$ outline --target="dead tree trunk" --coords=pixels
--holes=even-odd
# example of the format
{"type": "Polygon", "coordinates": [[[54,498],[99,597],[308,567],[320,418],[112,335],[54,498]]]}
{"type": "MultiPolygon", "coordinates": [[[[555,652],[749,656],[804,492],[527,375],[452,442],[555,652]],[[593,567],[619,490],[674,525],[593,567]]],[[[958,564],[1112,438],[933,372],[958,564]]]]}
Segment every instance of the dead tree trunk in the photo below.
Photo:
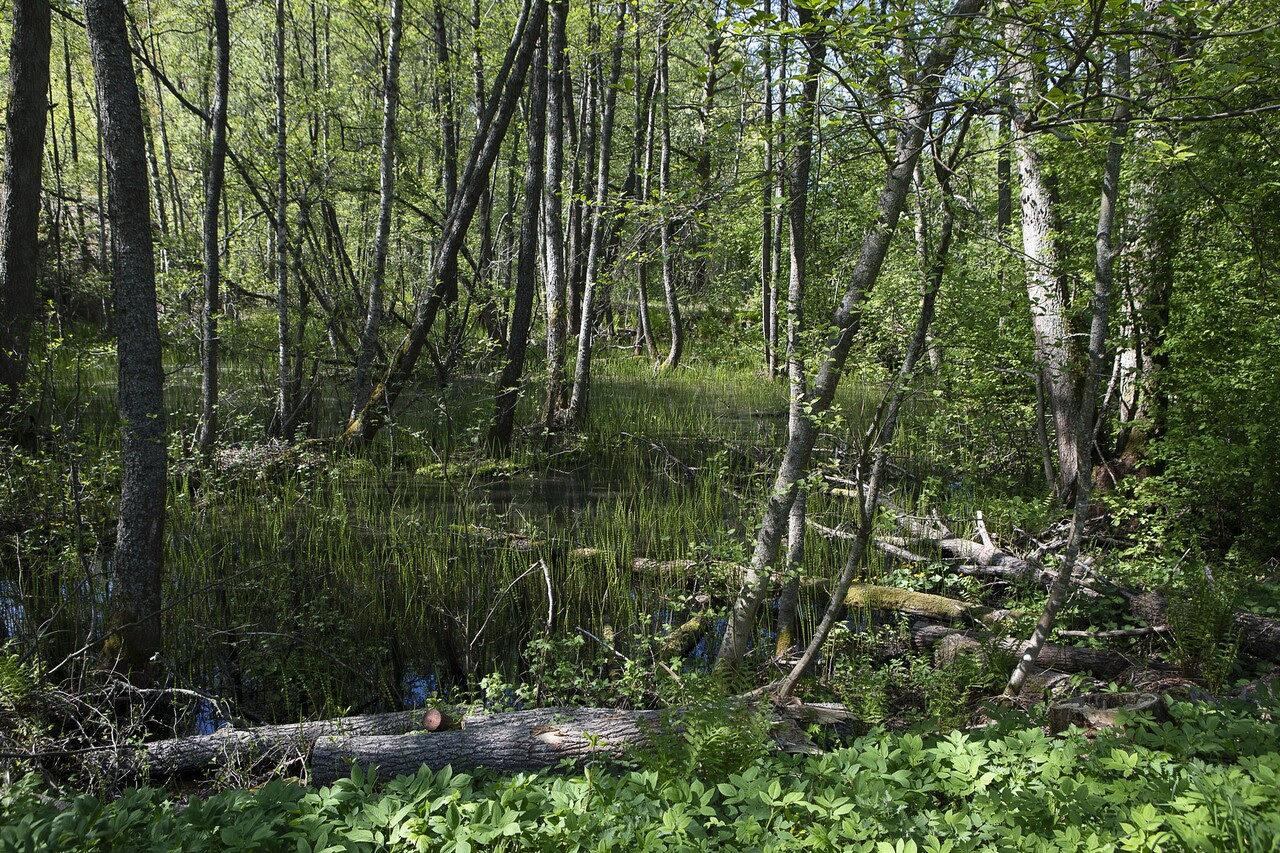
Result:
{"type": "MultiPolygon", "coordinates": [[[[926,650],[933,649],[936,656],[949,663],[962,654],[986,655],[993,650],[1002,655],[1026,655],[1031,653],[1025,641],[1012,637],[990,637],[974,631],[968,631],[937,625],[918,625],[913,627],[912,642],[917,649],[926,650]]],[[[1042,644],[1035,652],[1031,662],[1041,667],[1062,672],[1090,672],[1103,677],[1115,676],[1131,666],[1131,661],[1122,655],[1111,651],[1050,644],[1042,644]]]]}

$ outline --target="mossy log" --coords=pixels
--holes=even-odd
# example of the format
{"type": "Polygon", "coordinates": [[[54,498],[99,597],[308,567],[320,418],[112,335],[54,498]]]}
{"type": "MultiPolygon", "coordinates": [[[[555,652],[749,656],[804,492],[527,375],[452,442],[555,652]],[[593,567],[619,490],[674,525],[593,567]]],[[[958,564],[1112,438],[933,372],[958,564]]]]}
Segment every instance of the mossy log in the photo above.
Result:
{"type": "Polygon", "coordinates": [[[886,586],[855,584],[850,587],[845,599],[845,606],[850,609],[856,608],[893,611],[939,621],[951,621],[970,620],[979,624],[993,626],[1013,616],[1011,611],[976,605],[956,599],[886,586]]]}
{"type": "Polygon", "coordinates": [[[657,654],[660,659],[666,659],[674,657],[682,659],[689,655],[713,625],[713,620],[705,611],[695,614],[673,630],[659,645],[657,654]]]}
{"type": "MultiPolygon", "coordinates": [[[[998,637],[984,636],[978,632],[962,630],[934,624],[917,624],[912,631],[913,646],[922,650],[934,650],[937,659],[947,662],[954,661],[960,654],[976,654],[984,657],[992,650],[1015,657],[1021,654],[1026,640],[1010,637],[998,637]]],[[[1130,661],[1122,655],[1110,651],[1052,644],[1044,644],[1035,662],[1042,667],[1062,672],[1091,672],[1101,676],[1110,677],[1118,674],[1130,666],[1130,661]]]]}

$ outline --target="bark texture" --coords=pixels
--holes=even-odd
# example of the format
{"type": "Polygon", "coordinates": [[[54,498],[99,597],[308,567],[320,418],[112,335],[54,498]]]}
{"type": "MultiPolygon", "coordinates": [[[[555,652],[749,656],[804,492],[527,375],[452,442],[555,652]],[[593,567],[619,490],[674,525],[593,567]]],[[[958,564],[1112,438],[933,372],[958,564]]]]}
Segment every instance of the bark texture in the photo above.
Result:
{"type": "Polygon", "coordinates": [[[98,98],[102,106],[104,147],[110,203],[118,358],[118,388],[122,435],[122,479],[116,549],[113,561],[113,620],[116,631],[104,651],[109,663],[116,662],[137,681],[144,681],[153,658],[161,649],[161,579],[165,515],[167,439],[161,349],[156,310],[155,273],[141,107],[132,63],[122,0],[88,0],[85,5],[86,24],[98,98]]]}
{"type": "Polygon", "coordinates": [[[50,8],[48,0],[14,0],[12,5],[13,25],[9,59],[9,81],[2,185],[0,189],[0,418],[15,403],[26,374],[30,326],[35,313],[38,270],[38,228],[44,143],[48,103],[50,48],[50,8]]]}

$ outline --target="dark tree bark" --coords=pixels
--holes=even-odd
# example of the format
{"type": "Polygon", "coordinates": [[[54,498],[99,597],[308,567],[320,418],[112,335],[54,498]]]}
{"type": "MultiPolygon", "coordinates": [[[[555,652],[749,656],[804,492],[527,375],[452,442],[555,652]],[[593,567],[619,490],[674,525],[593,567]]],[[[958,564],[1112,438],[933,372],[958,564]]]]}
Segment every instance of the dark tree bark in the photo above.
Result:
{"type": "Polygon", "coordinates": [[[399,77],[402,10],[402,0],[391,0],[387,60],[384,76],[384,99],[380,165],[380,201],[367,308],[357,364],[351,417],[355,417],[368,401],[371,385],[370,376],[378,346],[383,310],[383,292],[390,235],[395,183],[396,122],[399,99],[399,77]]]}
{"type": "Polygon", "coordinates": [[[227,151],[227,113],[230,45],[227,0],[213,0],[214,46],[214,88],[210,115],[212,123],[210,157],[206,181],[206,194],[202,236],[204,259],[203,273],[204,295],[201,365],[201,419],[197,447],[207,463],[210,457],[218,434],[218,413],[219,317],[221,313],[219,219],[224,182],[227,151]]]}
{"type": "Polygon", "coordinates": [[[375,386],[366,405],[349,423],[344,435],[347,442],[369,442],[377,434],[404,386],[408,383],[444,298],[443,276],[450,263],[456,263],[481,194],[487,184],[490,170],[500,151],[511,117],[516,110],[525,77],[540,39],[546,12],[545,0],[527,0],[487,104],[483,123],[485,133],[476,137],[459,183],[460,191],[448,214],[440,247],[428,272],[427,283],[416,302],[409,331],[393,353],[385,378],[375,386]]]}
{"type": "Polygon", "coordinates": [[[131,60],[123,0],[86,0],[86,24],[99,101],[102,107],[103,135],[109,189],[118,349],[118,386],[122,433],[122,480],[116,550],[113,561],[113,635],[104,651],[109,663],[116,662],[136,680],[145,681],[154,655],[161,651],[161,579],[166,488],[166,435],[161,348],[156,311],[155,274],[149,207],[146,156],[140,100],[131,60]]]}
{"type": "Polygon", "coordinates": [[[519,395],[532,316],[538,263],[538,228],[542,205],[544,167],[547,79],[547,54],[545,45],[539,49],[535,64],[534,75],[530,82],[527,142],[528,159],[524,184],[524,197],[519,240],[517,278],[504,365],[499,378],[495,399],[495,416],[486,442],[497,454],[506,455],[509,451],[515,424],[515,410],[519,395]]]}
{"type": "Polygon", "coordinates": [[[48,102],[51,35],[49,0],[14,0],[3,174],[3,185],[0,189],[0,385],[0,419],[7,419],[8,410],[15,404],[27,370],[30,326],[35,312],[38,270],[38,230],[42,166],[48,102]]]}

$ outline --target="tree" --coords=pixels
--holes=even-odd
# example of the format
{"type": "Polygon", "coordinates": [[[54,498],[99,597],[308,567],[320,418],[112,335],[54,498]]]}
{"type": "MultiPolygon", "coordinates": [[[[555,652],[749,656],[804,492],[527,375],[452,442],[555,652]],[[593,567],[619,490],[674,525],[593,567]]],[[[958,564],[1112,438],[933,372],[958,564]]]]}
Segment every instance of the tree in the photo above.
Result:
{"type": "Polygon", "coordinates": [[[0,189],[0,418],[5,418],[14,404],[26,374],[30,326],[35,313],[38,269],[38,228],[42,166],[48,102],[51,37],[50,7],[47,0],[14,0],[3,176],[3,185],[0,189]]]}
{"type": "Polygon", "coordinates": [[[166,494],[167,440],[161,347],[156,310],[155,275],[142,114],[126,28],[123,0],[86,0],[85,17],[97,93],[102,108],[104,153],[107,167],[115,288],[119,404],[122,430],[121,493],[113,566],[114,634],[105,650],[109,662],[116,662],[136,680],[145,681],[161,648],[161,581],[166,494]]]}
{"type": "Polygon", "coordinates": [[[606,86],[601,122],[597,172],[592,213],[584,290],[578,339],[578,347],[573,386],[567,418],[572,423],[581,424],[587,416],[590,385],[590,371],[593,337],[598,311],[596,303],[607,212],[613,133],[618,83],[621,73],[626,17],[626,3],[620,1],[612,46],[610,78],[606,86]]]}
{"type": "Polygon", "coordinates": [[[1127,86],[1130,60],[1126,47],[1115,56],[1113,97],[1116,101],[1112,123],[1112,133],[1105,160],[1095,236],[1095,258],[1089,335],[1077,408],[1072,413],[1074,419],[1066,425],[1073,433],[1072,448],[1076,456],[1064,470],[1071,470],[1075,478],[1071,485],[1074,502],[1071,526],[1066,550],[1043,611],[1006,687],[1005,695],[1017,695],[1056,621],[1058,611],[1067,599],[1090,508],[1093,457],[1092,446],[1099,379],[1104,372],[1116,241],[1114,235],[1124,141],[1128,132],[1129,110],[1127,86]]]}
{"type": "Polygon", "coordinates": [[[383,291],[390,234],[395,181],[396,116],[399,100],[399,85],[402,0],[392,0],[384,85],[384,105],[380,153],[380,199],[367,311],[357,362],[351,417],[355,417],[368,401],[371,384],[370,374],[378,345],[383,312],[383,291]]]}
{"type": "Polygon", "coordinates": [[[984,0],[956,0],[941,31],[929,40],[930,50],[914,79],[917,85],[907,95],[896,145],[889,157],[873,224],[867,231],[840,302],[831,319],[825,347],[807,393],[792,403],[787,444],[764,509],[755,546],[721,643],[718,664],[736,667],[744,660],[758,608],[767,590],[767,569],[774,560],[801,481],[807,475],[818,430],[816,420],[830,408],[861,318],[863,300],[876,283],[907,195],[943,81],[962,44],[963,26],[984,7],[984,0]]]}
{"type": "Polygon", "coordinates": [[[541,218],[544,171],[546,100],[548,84],[547,69],[547,51],[545,44],[538,51],[529,96],[527,144],[528,157],[524,186],[524,197],[520,233],[516,289],[509,330],[504,366],[499,378],[495,398],[495,416],[486,442],[499,453],[507,454],[511,443],[532,316],[536,281],[538,245],[538,226],[541,218]]]}
{"type": "Polygon", "coordinates": [[[460,183],[460,189],[444,220],[441,244],[428,272],[427,282],[415,303],[413,318],[408,331],[392,355],[384,379],[375,385],[365,406],[350,419],[344,435],[348,442],[369,442],[376,435],[413,371],[445,296],[444,275],[461,253],[467,231],[493,164],[497,158],[511,118],[516,109],[525,78],[540,38],[546,15],[546,0],[526,0],[502,66],[495,80],[481,124],[485,131],[474,140],[460,183]]]}
{"type": "Polygon", "coordinates": [[[565,401],[565,371],[567,332],[567,285],[563,222],[563,169],[565,126],[565,102],[568,92],[566,29],[569,9],[569,0],[551,0],[548,42],[549,68],[545,156],[546,162],[543,215],[543,231],[545,247],[544,276],[546,314],[546,386],[543,416],[548,429],[552,428],[565,401]]]}
{"type": "Polygon", "coordinates": [[[199,448],[207,463],[218,434],[218,396],[219,316],[221,312],[219,220],[224,186],[227,151],[227,122],[230,50],[228,13],[226,0],[214,0],[213,13],[215,55],[209,166],[206,179],[206,194],[202,236],[204,293],[201,363],[201,419],[198,440],[199,448]]]}

